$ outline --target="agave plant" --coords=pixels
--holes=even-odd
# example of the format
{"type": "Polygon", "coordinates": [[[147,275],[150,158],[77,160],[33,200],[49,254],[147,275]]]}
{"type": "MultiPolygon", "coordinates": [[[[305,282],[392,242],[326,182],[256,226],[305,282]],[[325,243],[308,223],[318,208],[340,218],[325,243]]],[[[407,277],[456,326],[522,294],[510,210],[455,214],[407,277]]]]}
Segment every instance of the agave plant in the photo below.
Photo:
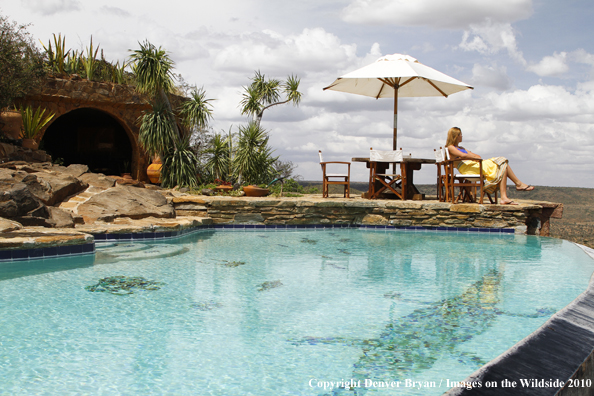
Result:
{"type": "Polygon", "coordinates": [[[125,82],[125,69],[128,65],[129,64],[125,62],[127,61],[123,61],[121,67],[119,61],[117,61],[117,62],[113,67],[111,70],[111,78],[112,82],[120,84],[124,84],[125,82]]]}
{"type": "Polygon", "coordinates": [[[64,67],[64,71],[69,74],[73,74],[78,73],[82,68],[81,56],[79,55],[78,51],[69,52],[64,67]]]}
{"type": "Polygon", "coordinates": [[[81,57],[81,62],[86,74],[86,77],[89,81],[94,79],[95,70],[97,69],[97,54],[99,50],[98,46],[93,53],[93,43],[91,35],[90,45],[87,49],[87,57],[81,57]]]}
{"type": "Polygon", "coordinates": [[[45,114],[46,110],[39,107],[34,112],[31,106],[29,105],[23,107],[21,105],[20,110],[23,124],[22,125],[21,138],[26,139],[34,139],[37,135],[40,130],[52,120],[55,115],[55,113],[48,112],[48,115],[45,114]]]}
{"type": "Polygon", "coordinates": [[[42,46],[43,46],[48,56],[50,66],[53,71],[60,74],[65,74],[65,62],[70,50],[65,51],[65,36],[63,39],[60,33],[57,38],[55,34],[53,35],[55,50],[53,49],[51,41],[48,41],[48,48],[42,42],[42,46]]]}

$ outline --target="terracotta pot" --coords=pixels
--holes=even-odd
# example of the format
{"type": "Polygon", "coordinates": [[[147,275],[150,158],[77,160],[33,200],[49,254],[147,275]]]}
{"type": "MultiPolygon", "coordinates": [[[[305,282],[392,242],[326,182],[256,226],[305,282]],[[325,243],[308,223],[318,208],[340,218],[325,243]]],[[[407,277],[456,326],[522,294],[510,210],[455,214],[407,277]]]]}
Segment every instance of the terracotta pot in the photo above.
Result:
{"type": "Polygon", "coordinates": [[[161,183],[161,179],[160,177],[162,165],[160,158],[155,158],[157,159],[154,159],[152,164],[148,166],[147,171],[147,175],[149,179],[152,184],[159,184],[161,183]]]}
{"type": "Polygon", "coordinates": [[[233,190],[233,186],[227,185],[220,185],[216,187],[215,186],[215,191],[224,192],[229,192],[233,190]]]}
{"type": "Polygon", "coordinates": [[[6,136],[15,140],[20,138],[20,136],[22,125],[22,117],[19,111],[6,111],[0,113],[0,122],[4,124],[2,130],[6,136]]]}
{"type": "Polygon", "coordinates": [[[26,149],[37,150],[38,146],[38,144],[35,139],[22,139],[22,147],[26,149]]]}
{"type": "Polygon", "coordinates": [[[269,193],[269,189],[265,188],[260,188],[256,186],[250,185],[251,186],[247,186],[243,187],[243,190],[246,196],[256,197],[260,197],[267,196],[269,193]]]}

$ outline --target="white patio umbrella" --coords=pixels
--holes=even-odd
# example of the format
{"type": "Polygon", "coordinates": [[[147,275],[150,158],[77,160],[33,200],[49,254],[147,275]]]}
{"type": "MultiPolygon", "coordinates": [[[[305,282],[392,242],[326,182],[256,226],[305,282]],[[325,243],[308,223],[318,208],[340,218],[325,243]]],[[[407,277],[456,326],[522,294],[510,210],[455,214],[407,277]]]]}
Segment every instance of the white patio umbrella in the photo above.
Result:
{"type": "Polygon", "coordinates": [[[381,57],[374,63],[340,77],[323,90],[333,90],[378,98],[394,98],[394,117],[393,150],[397,148],[397,125],[398,97],[417,97],[440,96],[447,97],[454,93],[474,88],[466,84],[420,63],[414,58],[407,55],[395,54],[381,57]]]}

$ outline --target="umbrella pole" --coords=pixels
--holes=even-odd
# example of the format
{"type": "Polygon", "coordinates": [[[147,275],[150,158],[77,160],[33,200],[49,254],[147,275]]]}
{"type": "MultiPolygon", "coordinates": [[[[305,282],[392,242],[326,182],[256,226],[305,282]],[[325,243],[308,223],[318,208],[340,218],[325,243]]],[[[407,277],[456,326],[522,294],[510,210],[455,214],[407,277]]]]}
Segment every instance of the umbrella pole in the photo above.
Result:
{"type": "MultiPolygon", "coordinates": [[[[393,151],[397,150],[397,129],[398,107],[398,88],[399,88],[398,84],[394,84],[394,110],[393,131],[393,151]]],[[[393,174],[396,174],[396,163],[394,163],[393,166],[393,174]]]]}

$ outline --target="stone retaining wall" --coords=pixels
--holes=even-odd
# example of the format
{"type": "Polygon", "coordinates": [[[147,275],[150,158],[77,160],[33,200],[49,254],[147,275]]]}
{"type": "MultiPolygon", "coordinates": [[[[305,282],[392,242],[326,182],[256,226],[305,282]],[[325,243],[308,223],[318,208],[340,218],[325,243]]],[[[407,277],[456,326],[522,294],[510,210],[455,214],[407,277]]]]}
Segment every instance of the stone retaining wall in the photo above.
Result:
{"type": "Polygon", "coordinates": [[[513,229],[518,233],[538,234],[541,224],[542,206],[534,204],[523,204],[516,206],[502,205],[452,204],[433,201],[397,201],[369,200],[305,198],[285,198],[279,199],[267,198],[183,196],[171,198],[178,215],[206,216],[212,218],[215,224],[238,224],[287,225],[327,224],[388,225],[399,227],[450,227],[474,229],[487,228],[513,229]]]}

